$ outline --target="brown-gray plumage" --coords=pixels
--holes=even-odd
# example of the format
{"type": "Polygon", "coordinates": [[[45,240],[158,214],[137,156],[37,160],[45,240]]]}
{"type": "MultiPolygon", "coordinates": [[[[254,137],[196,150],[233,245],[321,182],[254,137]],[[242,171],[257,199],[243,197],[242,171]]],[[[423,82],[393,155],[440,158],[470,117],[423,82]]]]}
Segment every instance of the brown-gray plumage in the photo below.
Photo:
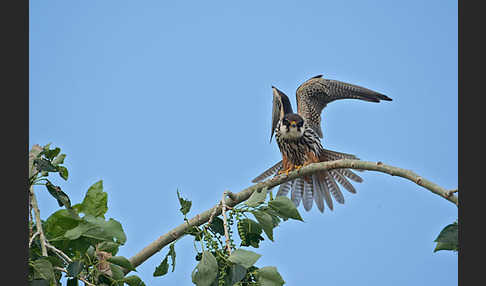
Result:
{"type": "Polygon", "coordinates": [[[391,101],[392,99],[382,94],[360,86],[329,79],[322,78],[322,75],[318,75],[308,80],[299,86],[296,91],[297,111],[302,117],[306,119],[309,125],[316,131],[320,138],[323,138],[322,130],[320,125],[321,121],[321,114],[324,107],[329,103],[335,100],[342,99],[357,99],[372,102],[379,102],[382,100],[391,101]]]}
{"type": "MultiPolygon", "coordinates": [[[[323,137],[321,126],[321,112],[328,103],[338,99],[358,99],[371,102],[378,102],[382,100],[392,101],[386,95],[355,85],[323,78],[321,74],[308,80],[299,86],[296,91],[297,113],[293,113],[292,107],[288,98],[283,92],[272,86],[273,94],[271,139],[274,133],[283,159],[254,179],[252,182],[259,182],[272,175],[279,173],[292,170],[311,163],[341,159],[358,159],[355,155],[332,151],[323,148],[319,138],[323,137]]],[[[352,194],[357,192],[348,179],[361,183],[363,179],[349,169],[337,169],[335,170],[323,171],[306,177],[293,180],[280,185],[277,196],[286,195],[291,191],[291,200],[298,206],[302,200],[305,210],[310,211],[313,200],[320,211],[324,212],[324,200],[332,211],[333,207],[331,196],[339,203],[344,203],[344,198],[336,181],[352,194]]]]}

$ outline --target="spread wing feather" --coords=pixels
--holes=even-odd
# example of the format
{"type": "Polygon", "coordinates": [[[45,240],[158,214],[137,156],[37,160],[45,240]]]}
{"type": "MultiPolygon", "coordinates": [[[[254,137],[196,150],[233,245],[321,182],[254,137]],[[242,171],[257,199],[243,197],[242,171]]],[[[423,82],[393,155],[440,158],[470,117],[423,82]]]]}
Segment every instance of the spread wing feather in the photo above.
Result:
{"type": "Polygon", "coordinates": [[[322,75],[318,75],[308,80],[299,86],[296,92],[297,111],[317,133],[322,138],[323,136],[320,124],[321,122],[321,113],[324,107],[329,103],[335,100],[342,99],[357,99],[372,102],[378,102],[381,100],[391,101],[392,99],[382,94],[366,88],[356,85],[334,80],[322,78],[322,75]]]}
{"type": "Polygon", "coordinates": [[[278,123],[283,117],[283,115],[289,113],[293,113],[292,107],[289,99],[287,95],[278,89],[276,87],[272,86],[273,93],[272,114],[272,122],[271,133],[270,142],[272,138],[276,127],[277,127],[278,123]]]}
{"type": "Polygon", "coordinates": [[[253,183],[257,183],[262,181],[268,177],[269,177],[277,173],[282,167],[282,160],[281,160],[258,176],[252,180],[253,183]]]}

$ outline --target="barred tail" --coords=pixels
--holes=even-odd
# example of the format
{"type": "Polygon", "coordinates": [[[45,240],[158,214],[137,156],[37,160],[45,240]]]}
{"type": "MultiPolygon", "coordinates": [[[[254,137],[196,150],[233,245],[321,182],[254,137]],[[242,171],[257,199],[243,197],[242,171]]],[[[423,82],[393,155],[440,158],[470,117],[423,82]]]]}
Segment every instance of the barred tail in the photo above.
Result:
{"type": "MultiPolygon", "coordinates": [[[[344,204],[344,196],[339,187],[338,183],[351,193],[356,193],[356,190],[348,179],[358,183],[363,182],[362,178],[349,169],[345,168],[340,169],[327,170],[316,173],[309,177],[305,178],[300,178],[281,184],[277,192],[276,196],[287,196],[289,192],[292,201],[298,207],[302,200],[305,211],[310,211],[314,201],[319,211],[324,212],[324,200],[330,210],[333,210],[333,197],[337,203],[344,204]]],[[[342,159],[351,159],[360,160],[355,155],[324,149],[319,156],[320,162],[331,161],[342,159]]],[[[281,160],[251,181],[254,183],[258,183],[275,174],[282,168],[282,161],[281,160]]]]}

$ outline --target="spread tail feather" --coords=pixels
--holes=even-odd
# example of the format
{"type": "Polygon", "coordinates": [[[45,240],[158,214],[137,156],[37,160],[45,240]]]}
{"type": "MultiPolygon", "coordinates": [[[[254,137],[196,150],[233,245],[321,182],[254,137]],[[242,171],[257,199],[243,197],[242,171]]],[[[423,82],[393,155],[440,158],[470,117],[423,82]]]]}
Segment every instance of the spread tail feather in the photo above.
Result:
{"type": "MultiPolygon", "coordinates": [[[[324,190],[323,186],[320,181],[317,174],[313,174],[312,177],[313,191],[314,189],[313,197],[316,204],[318,208],[321,212],[324,212],[324,207],[323,196],[326,197],[326,202],[328,202],[328,198],[326,196],[326,191],[328,190],[324,190]]],[[[331,200],[331,204],[332,206],[332,202],[331,200]]],[[[329,195],[328,192],[327,195],[329,195]]]]}
{"type": "Polygon", "coordinates": [[[298,178],[293,181],[293,182],[291,194],[291,199],[297,208],[299,206],[300,202],[302,199],[304,188],[304,181],[302,178],[298,178]]]}
{"type": "Polygon", "coordinates": [[[286,196],[291,189],[292,187],[292,182],[294,181],[288,181],[286,182],[281,184],[277,192],[276,196],[286,196]]]}
{"type": "MultiPolygon", "coordinates": [[[[356,194],[356,190],[349,180],[360,183],[364,180],[348,168],[342,168],[340,169],[327,170],[316,173],[311,176],[312,180],[309,182],[302,178],[298,178],[294,180],[281,184],[277,192],[276,196],[287,196],[291,191],[291,199],[297,208],[302,200],[305,211],[310,211],[314,201],[319,211],[324,212],[324,200],[331,211],[333,208],[332,196],[340,204],[344,204],[344,197],[339,187],[338,183],[344,187],[348,191],[356,194]]],[[[342,159],[351,159],[360,160],[355,155],[324,149],[319,156],[320,162],[331,161],[342,159]]],[[[282,161],[281,160],[251,181],[254,183],[258,183],[275,174],[282,168],[282,161]]]]}
{"type": "Polygon", "coordinates": [[[313,195],[313,187],[312,183],[310,183],[304,180],[304,189],[302,201],[304,206],[304,208],[306,211],[310,211],[312,207],[313,195]]]}

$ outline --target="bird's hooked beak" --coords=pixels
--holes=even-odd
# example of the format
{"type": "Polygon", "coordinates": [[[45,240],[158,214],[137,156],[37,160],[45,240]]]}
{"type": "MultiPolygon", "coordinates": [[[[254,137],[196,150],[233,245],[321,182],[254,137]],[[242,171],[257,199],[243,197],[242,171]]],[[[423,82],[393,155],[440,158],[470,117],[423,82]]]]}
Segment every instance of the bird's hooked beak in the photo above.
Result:
{"type": "Polygon", "coordinates": [[[291,121],[290,124],[291,122],[291,127],[294,128],[296,127],[296,121],[291,121]]]}

